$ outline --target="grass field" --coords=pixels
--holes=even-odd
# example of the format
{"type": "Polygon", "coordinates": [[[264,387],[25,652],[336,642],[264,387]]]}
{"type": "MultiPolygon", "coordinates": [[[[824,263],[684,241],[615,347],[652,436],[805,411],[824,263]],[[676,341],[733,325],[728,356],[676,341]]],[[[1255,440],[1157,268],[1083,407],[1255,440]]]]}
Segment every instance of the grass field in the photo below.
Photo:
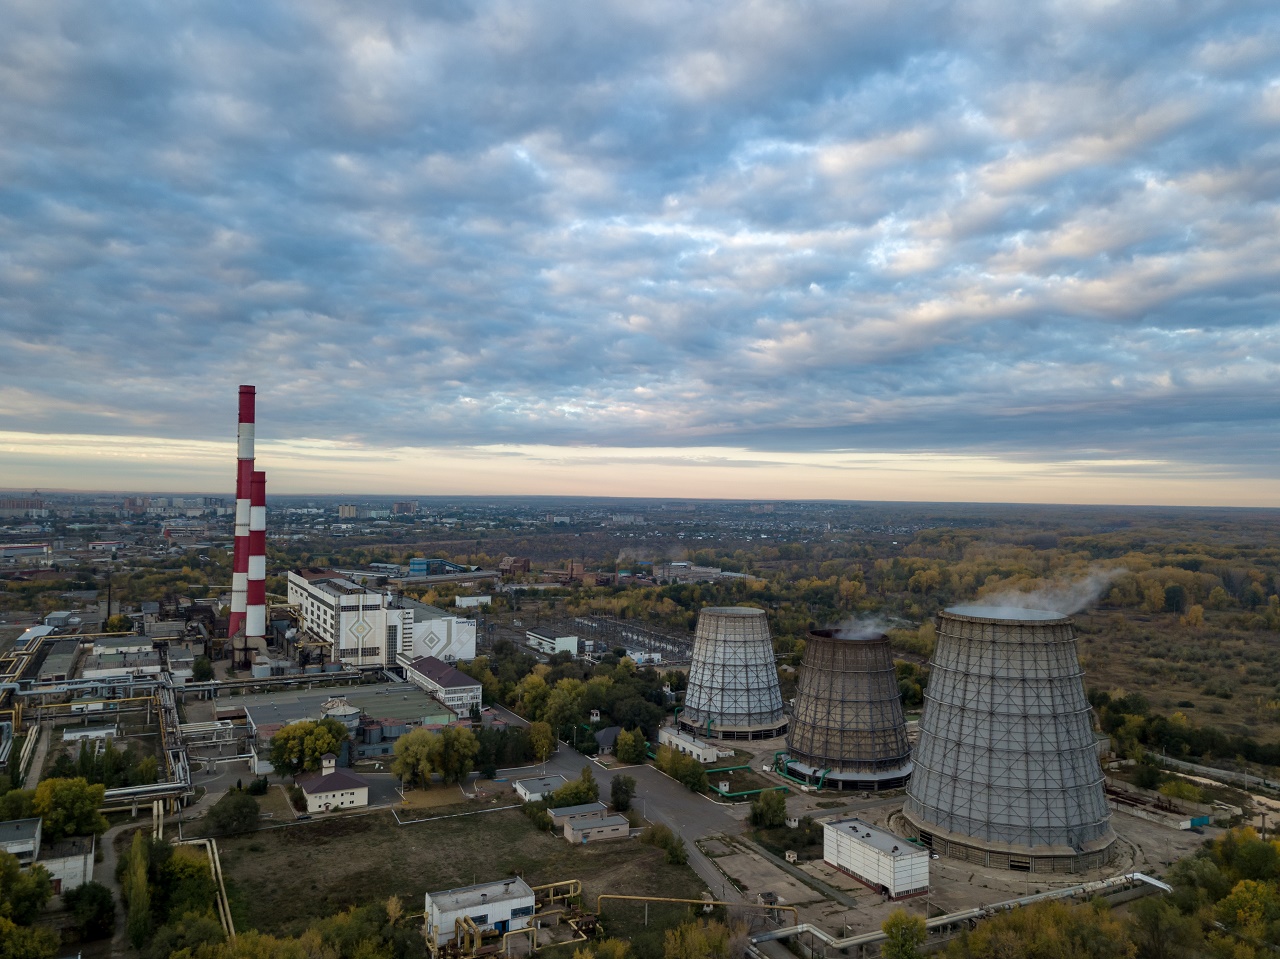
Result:
{"type": "MultiPolygon", "coordinates": [[[[661,851],[632,840],[573,847],[557,836],[539,832],[520,811],[508,810],[399,827],[388,812],[320,821],[218,840],[236,928],[290,934],[301,932],[310,920],[358,905],[400,896],[408,913],[420,913],[425,893],[520,873],[531,885],[574,878],[584,881],[585,907],[594,911],[595,897],[603,892],[697,898],[705,887],[688,867],[667,864],[661,851]]],[[[643,906],[607,908],[605,922],[610,935],[624,935],[647,947],[639,955],[661,955],[662,927],[685,914],[684,907],[650,908],[650,927],[643,927],[643,906]]]]}

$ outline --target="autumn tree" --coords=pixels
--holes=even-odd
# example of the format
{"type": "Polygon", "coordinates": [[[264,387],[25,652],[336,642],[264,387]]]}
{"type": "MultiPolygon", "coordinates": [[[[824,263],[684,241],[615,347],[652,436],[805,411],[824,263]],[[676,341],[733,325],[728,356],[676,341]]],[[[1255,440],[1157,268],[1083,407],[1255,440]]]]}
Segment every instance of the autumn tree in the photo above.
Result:
{"type": "Polygon", "coordinates": [[[902,909],[896,909],[886,918],[881,927],[886,939],[881,949],[881,955],[886,959],[920,959],[920,946],[925,941],[927,934],[925,920],[902,909]]]}
{"type": "Polygon", "coordinates": [[[551,727],[547,722],[536,721],[531,724],[529,730],[529,736],[534,753],[539,762],[545,762],[554,750],[556,740],[551,727]]]}
{"type": "Polygon", "coordinates": [[[647,741],[642,730],[636,729],[632,731],[623,730],[619,732],[615,745],[615,755],[619,762],[630,764],[637,764],[645,762],[647,741]]]}
{"type": "Polygon", "coordinates": [[[33,802],[33,811],[43,819],[42,831],[47,840],[54,843],[73,835],[99,835],[108,828],[108,822],[98,811],[104,800],[105,788],[102,784],[91,785],[83,778],[78,777],[68,779],[54,778],[42,780],[37,786],[33,802]]]}
{"type": "Polygon", "coordinates": [[[49,874],[43,866],[35,865],[24,871],[16,857],[0,850],[0,916],[11,920],[20,925],[30,925],[41,912],[53,893],[53,886],[49,874]]]}
{"type": "Polygon", "coordinates": [[[473,771],[479,746],[475,736],[469,728],[451,726],[443,728],[434,744],[433,767],[439,772],[446,783],[460,783],[473,771]]]}
{"type": "Polygon", "coordinates": [[[274,770],[281,776],[295,776],[302,772],[320,770],[322,756],[328,753],[338,754],[349,734],[347,728],[335,719],[327,718],[317,721],[305,720],[284,726],[272,736],[269,757],[274,770]]]}
{"type": "Polygon", "coordinates": [[[759,828],[776,828],[782,826],[786,819],[785,796],[781,790],[774,789],[759,794],[751,803],[751,823],[759,828]]]}
{"type": "Polygon", "coordinates": [[[389,770],[408,785],[429,786],[435,771],[434,760],[436,751],[435,744],[436,734],[427,729],[420,727],[399,738],[394,745],[394,756],[389,770]]]}

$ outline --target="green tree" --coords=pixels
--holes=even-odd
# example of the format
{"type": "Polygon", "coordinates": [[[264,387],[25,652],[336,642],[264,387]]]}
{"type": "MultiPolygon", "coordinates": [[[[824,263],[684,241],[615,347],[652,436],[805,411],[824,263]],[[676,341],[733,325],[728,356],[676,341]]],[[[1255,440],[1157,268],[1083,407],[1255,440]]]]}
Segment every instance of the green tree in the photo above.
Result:
{"type": "Polygon", "coordinates": [[[616,811],[623,812],[629,810],[636,790],[636,782],[634,778],[626,775],[615,775],[611,782],[610,793],[612,803],[616,811]]]}
{"type": "Polygon", "coordinates": [[[432,763],[446,783],[460,783],[473,771],[479,746],[475,736],[469,728],[449,726],[442,729],[434,745],[437,753],[432,763]]]}
{"type": "Polygon", "coordinates": [[[133,632],[135,628],[132,620],[128,615],[118,614],[109,617],[105,622],[103,628],[106,633],[114,633],[133,632]]]}
{"type": "MultiPolygon", "coordinates": [[[[20,819],[33,818],[36,814],[34,808],[35,790],[11,789],[0,796],[0,821],[10,821],[20,819]]],[[[11,767],[17,769],[17,763],[13,762],[11,767]]]]}
{"type": "Polygon", "coordinates": [[[897,909],[892,912],[882,924],[882,931],[887,937],[881,949],[881,954],[884,959],[920,959],[921,954],[919,948],[927,936],[926,924],[923,918],[911,914],[902,909],[897,909]]]}
{"type": "Polygon", "coordinates": [[[758,794],[751,804],[751,822],[758,828],[775,828],[780,827],[785,823],[786,817],[785,795],[777,789],[758,794]]]}
{"type": "Polygon", "coordinates": [[[724,924],[713,920],[698,920],[693,922],[687,922],[674,929],[668,929],[664,937],[664,959],[730,959],[730,931],[724,924]]]}
{"type": "Polygon", "coordinates": [[[548,801],[548,808],[558,808],[598,801],[599,797],[599,790],[598,785],[595,781],[590,766],[583,766],[579,779],[570,782],[554,792],[548,801]]]}
{"type": "Polygon", "coordinates": [[[328,753],[337,754],[348,737],[346,726],[331,718],[325,718],[318,722],[306,720],[290,724],[276,732],[271,741],[269,758],[274,769],[280,776],[293,776],[305,771],[314,771],[320,769],[322,756],[328,753]]]}
{"type": "Polygon", "coordinates": [[[259,826],[259,804],[250,794],[237,789],[233,789],[220,798],[207,815],[208,825],[214,833],[220,835],[229,835],[255,831],[259,826]]]}
{"type": "Polygon", "coordinates": [[[43,866],[37,865],[23,871],[17,858],[9,853],[0,851],[0,916],[6,917],[23,926],[30,925],[41,912],[53,893],[52,881],[43,866]]]}
{"type": "Polygon", "coordinates": [[[105,787],[100,784],[91,785],[82,777],[68,779],[56,778],[42,780],[37,786],[32,809],[43,819],[43,835],[51,844],[73,835],[99,835],[107,829],[109,823],[98,811],[104,800],[105,787]]]}
{"type": "Polygon", "coordinates": [[[438,753],[436,742],[438,735],[428,729],[420,727],[397,739],[394,748],[394,756],[390,768],[392,774],[398,776],[406,785],[429,787],[436,769],[434,764],[438,753]]]}
{"type": "Polygon", "coordinates": [[[535,756],[539,762],[545,762],[554,750],[556,741],[552,728],[547,722],[535,721],[529,726],[529,736],[535,756]]]}
{"type": "Polygon", "coordinates": [[[64,893],[63,902],[71,912],[77,934],[84,940],[94,940],[112,936],[115,926],[116,906],[111,891],[101,883],[90,881],[64,893]]]}
{"type": "Polygon", "coordinates": [[[213,662],[207,656],[199,656],[194,660],[192,673],[194,682],[206,682],[212,680],[215,676],[213,662]]]}
{"type": "Polygon", "coordinates": [[[645,762],[647,741],[642,730],[636,729],[632,731],[623,730],[619,732],[615,746],[615,755],[620,763],[637,764],[645,762]]]}
{"type": "Polygon", "coordinates": [[[140,948],[149,938],[152,931],[151,894],[149,880],[150,851],[143,831],[139,830],[135,835],[125,865],[124,881],[122,891],[127,907],[126,932],[135,949],[140,948]]]}
{"type": "Polygon", "coordinates": [[[51,931],[38,927],[30,928],[19,926],[0,915],[0,959],[54,959],[59,943],[58,937],[51,931]]]}
{"type": "Polygon", "coordinates": [[[1190,954],[1200,937],[1197,923],[1190,916],[1183,916],[1175,906],[1164,897],[1147,897],[1134,903],[1129,909],[1131,935],[1142,959],[1179,959],[1190,954]]]}

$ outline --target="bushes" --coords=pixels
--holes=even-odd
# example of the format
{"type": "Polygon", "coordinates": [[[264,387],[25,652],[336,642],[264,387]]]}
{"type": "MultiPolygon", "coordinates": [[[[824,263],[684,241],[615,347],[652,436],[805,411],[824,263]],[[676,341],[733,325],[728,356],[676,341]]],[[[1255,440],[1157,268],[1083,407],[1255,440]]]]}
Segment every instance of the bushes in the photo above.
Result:
{"type": "Polygon", "coordinates": [[[532,802],[525,804],[522,811],[538,828],[545,832],[550,832],[554,824],[552,819],[547,810],[546,802],[532,802]]]}
{"type": "Polygon", "coordinates": [[[63,902],[72,913],[74,927],[81,940],[95,940],[109,937],[114,933],[116,908],[111,891],[105,886],[93,880],[63,894],[63,902]]]}
{"type": "Polygon", "coordinates": [[[257,801],[248,793],[238,790],[232,790],[222,797],[208,813],[207,819],[209,826],[216,834],[223,835],[237,834],[257,830],[259,823],[259,809],[257,801]]]}
{"type": "Polygon", "coordinates": [[[622,775],[616,775],[611,782],[611,800],[614,807],[618,812],[625,812],[631,808],[631,801],[635,794],[636,782],[633,777],[622,775]]]}
{"type": "Polygon", "coordinates": [[[659,769],[694,792],[701,792],[707,789],[708,783],[706,771],[694,757],[686,755],[668,746],[660,746],[655,763],[659,769]]]}
{"type": "Polygon", "coordinates": [[[777,789],[759,794],[751,803],[751,823],[758,828],[776,828],[785,824],[786,816],[785,796],[782,791],[777,789]]]}
{"type": "Polygon", "coordinates": [[[682,865],[686,863],[688,858],[687,849],[683,840],[664,824],[658,823],[647,827],[641,835],[641,842],[663,849],[666,854],[666,861],[671,864],[682,865]]]}

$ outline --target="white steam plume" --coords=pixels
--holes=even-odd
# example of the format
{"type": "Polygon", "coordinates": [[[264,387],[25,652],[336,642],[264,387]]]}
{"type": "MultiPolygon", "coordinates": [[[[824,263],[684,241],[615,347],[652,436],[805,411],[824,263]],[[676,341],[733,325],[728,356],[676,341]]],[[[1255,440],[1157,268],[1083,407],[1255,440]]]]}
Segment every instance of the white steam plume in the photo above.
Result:
{"type": "Polygon", "coordinates": [[[979,595],[980,605],[1028,609],[1036,609],[1067,614],[1075,613],[1093,604],[1105,594],[1115,580],[1130,571],[1123,568],[1094,568],[1082,577],[1070,580],[1062,580],[1038,586],[1030,590],[1006,589],[995,593],[979,595]]]}
{"type": "Polygon", "coordinates": [[[843,639],[863,639],[874,638],[884,634],[890,629],[908,625],[901,621],[894,621],[878,615],[873,616],[851,617],[841,622],[839,626],[834,629],[835,634],[843,639]]]}

